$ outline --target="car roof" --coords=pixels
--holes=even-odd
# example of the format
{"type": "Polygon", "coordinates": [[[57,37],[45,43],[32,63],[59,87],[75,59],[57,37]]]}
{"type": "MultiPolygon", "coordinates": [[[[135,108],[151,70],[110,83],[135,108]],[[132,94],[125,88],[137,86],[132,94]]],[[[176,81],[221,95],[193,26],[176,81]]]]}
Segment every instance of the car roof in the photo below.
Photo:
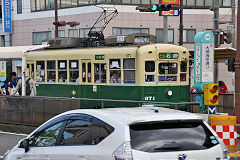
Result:
{"type": "Polygon", "coordinates": [[[129,125],[135,123],[148,122],[153,121],[184,120],[203,120],[203,117],[199,115],[187,112],[159,107],[138,107],[134,108],[116,108],[96,109],[79,109],[66,112],[59,115],[59,116],[71,114],[79,114],[77,113],[87,114],[95,117],[107,122],[112,121],[110,122],[123,123],[129,125]]]}

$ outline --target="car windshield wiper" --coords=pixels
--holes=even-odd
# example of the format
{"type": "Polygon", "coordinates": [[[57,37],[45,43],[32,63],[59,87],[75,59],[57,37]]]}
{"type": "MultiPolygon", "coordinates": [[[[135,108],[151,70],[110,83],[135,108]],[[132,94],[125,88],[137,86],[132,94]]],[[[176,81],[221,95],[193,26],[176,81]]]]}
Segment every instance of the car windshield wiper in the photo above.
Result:
{"type": "Polygon", "coordinates": [[[181,146],[177,143],[168,143],[166,144],[165,144],[160,147],[154,148],[154,150],[161,150],[174,149],[179,149],[180,147],[181,146]]]}

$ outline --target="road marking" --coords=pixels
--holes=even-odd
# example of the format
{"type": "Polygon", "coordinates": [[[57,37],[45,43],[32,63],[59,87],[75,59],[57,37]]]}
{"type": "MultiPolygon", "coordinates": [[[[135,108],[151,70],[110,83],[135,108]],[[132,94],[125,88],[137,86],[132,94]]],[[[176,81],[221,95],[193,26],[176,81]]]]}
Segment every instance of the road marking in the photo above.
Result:
{"type": "Polygon", "coordinates": [[[0,158],[3,158],[3,156],[0,156],[0,158]]]}
{"type": "Polygon", "coordinates": [[[16,133],[6,132],[0,131],[0,134],[7,134],[11,135],[24,136],[29,136],[26,134],[20,134],[16,133]]]}

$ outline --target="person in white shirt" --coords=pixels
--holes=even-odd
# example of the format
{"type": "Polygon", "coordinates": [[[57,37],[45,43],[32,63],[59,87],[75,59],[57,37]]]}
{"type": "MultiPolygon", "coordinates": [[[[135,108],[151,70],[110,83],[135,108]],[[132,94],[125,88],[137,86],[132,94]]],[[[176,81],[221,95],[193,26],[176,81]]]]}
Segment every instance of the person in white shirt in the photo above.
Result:
{"type": "MultiPolygon", "coordinates": [[[[27,84],[28,86],[27,81],[29,84],[30,94],[27,94],[26,92],[26,96],[36,96],[37,94],[36,87],[34,81],[31,77],[26,77],[26,82],[25,84],[27,89],[27,84]]],[[[20,79],[19,78],[16,88],[12,94],[12,96],[15,96],[17,92],[21,95],[22,93],[22,80],[20,79]]]]}

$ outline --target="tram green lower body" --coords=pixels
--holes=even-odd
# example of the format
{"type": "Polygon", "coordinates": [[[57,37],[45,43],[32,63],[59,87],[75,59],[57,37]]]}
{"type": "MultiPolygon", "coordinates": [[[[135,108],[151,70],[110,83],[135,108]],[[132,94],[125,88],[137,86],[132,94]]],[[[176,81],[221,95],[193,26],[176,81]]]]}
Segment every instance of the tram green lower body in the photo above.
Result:
{"type": "MultiPolygon", "coordinates": [[[[178,103],[183,102],[190,102],[190,90],[188,85],[182,86],[117,86],[95,85],[75,85],[53,84],[39,84],[37,87],[37,96],[64,97],[84,98],[99,99],[104,99],[125,100],[144,101],[167,102],[174,102],[178,103]],[[172,91],[172,96],[168,96],[167,92],[170,90],[172,91]]],[[[104,102],[104,108],[113,107],[135,107],[139,106],[139,103],[112,102],[104,102]]],[[[98,108],[102,106],[102,102],[98,101],[89,101],[81,100],[79,108],[98,108]]],[[[172,105],[162,105],[158,104],[154,106],[172,108],[176,107],[172,105]]],[[[179,105],[177,109],[186,109],[190,107],[187,105],[179,105]]]]}

